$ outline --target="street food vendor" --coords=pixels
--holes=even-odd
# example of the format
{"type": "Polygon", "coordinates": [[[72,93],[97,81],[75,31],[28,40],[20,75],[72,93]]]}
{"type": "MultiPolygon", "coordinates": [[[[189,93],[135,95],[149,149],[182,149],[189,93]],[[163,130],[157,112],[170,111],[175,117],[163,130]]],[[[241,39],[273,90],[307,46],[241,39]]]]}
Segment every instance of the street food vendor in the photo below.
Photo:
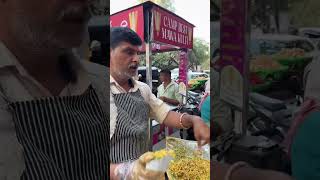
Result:
{"type": "Polygon", "coordinates": [[[170,111],[168,105],[153,95],[150,88],[147,84],[137,81],[132,78],[136,73],[139,63],[139,58],[138,56],[139,48],[142,44],[142,40],[135,32],[128,28],[122,27],[111,28],[110,39],[110,159],[111,163],[110,168],[110,175],[111,179],[156,179],[164,173],[153,172],[146,170],[145,166],[147,162],[153,159],[152,154],[147,152],[149,147],[148,140],[148,121],[149,117],[155,117],[159,123],[164,124],[169,127],[178,128],[189,128],[193,127],[195,138],[197,139],[199,146],[209,143],[210,139],[210,131],[208,126],[204,123],[200,117],[170,111]]]}
{"type": "Polygon", "coordinates": [[[163,69],[160,73],[160,80],[162,83],[158,88],[158,90],[157,97],[166,103],[173,106],[176,106],[180,104],[182,100],[182,95],[179,94],[179,85],[173,81],[172,82],[171,75],[171,71],[167,69],[163,69]]]}

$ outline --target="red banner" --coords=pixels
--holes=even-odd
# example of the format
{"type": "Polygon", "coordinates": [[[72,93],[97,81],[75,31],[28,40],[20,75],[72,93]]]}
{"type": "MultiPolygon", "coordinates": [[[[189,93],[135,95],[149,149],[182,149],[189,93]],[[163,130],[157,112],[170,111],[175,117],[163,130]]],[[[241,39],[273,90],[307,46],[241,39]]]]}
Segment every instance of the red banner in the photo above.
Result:
{"type": "Polygon", "coordinates": [[[191,49],[193,48],[193,28],[194,26],[183,19],[164,10],[159,8],[160,7],[155,7],[152,9],[153,17],[153,40],[159,42],[168,44],[182,48],[186,48],[191,49]]]}
{"type": "Polygon", "coordinates": [[[246,50],[246,18],[247,18],[245,2],[238,0],[222,0],[222,14],[220,22],[221,22],[221,33],[220,31],[221,39],[220,43],[221,51],[221,55],[222,65],[225,66],[231,65],[236,69],[243,75],[246,58],[245,60],[246,50]]]}
{"type": "Polygon", "coordinates": [[[221,22],[220,44],[221,54],[220,58],[221,72],[220,79],[221,77],[220,90],[220,98],[226,102],[235,106],[242,110],[243,109],[248,107],[244,100],[246,99],[248,87],[246,79],[247,75],[248,66],[247,51],[248,45],[247,38],[249,34],[247,27],[248,19],[248,12],[247,8],[250,1],[236,0],[221,0],[221,17],[220,24],[221,22]]]}
{"type": "Polygon", "coordinates": [[[144,40],[144,22],[143,7],[142,5],[134,8],[131,8],[127,10],[111,15],[110,20],[110,27],[128,27],[130,28],[137,33],[142,40],[144,40]]]}

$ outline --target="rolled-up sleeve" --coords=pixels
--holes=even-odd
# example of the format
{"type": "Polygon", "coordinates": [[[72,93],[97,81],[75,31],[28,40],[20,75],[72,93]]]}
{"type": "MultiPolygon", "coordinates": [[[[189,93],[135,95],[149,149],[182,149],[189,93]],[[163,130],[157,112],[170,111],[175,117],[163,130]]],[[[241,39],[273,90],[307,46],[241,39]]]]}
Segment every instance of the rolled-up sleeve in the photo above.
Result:
{"type": "Polygon", "coordinates": [[[150,88],[148,87],[150,86],[144,86],[144,89],[146,93],[145,96],[146,96],[146,100],[150,107],[150,115],[151,117],[157,119],[155,120],[162,124],[170,110],[170,107],[165,103],[163,101],[159,99],[152,93],[150,88]]]}

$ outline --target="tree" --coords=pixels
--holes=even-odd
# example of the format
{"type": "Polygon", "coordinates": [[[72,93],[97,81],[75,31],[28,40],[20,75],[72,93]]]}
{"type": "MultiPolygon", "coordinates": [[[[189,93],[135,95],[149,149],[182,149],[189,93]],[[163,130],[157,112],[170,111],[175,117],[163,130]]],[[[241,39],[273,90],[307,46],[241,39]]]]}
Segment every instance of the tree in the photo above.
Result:
{"type": "MultiPolygon", "coordinates": [[[[190,51],[188,55],[189,63],[189,68],[193,69],[194,71],[200,64],[203,69],[209,69],[210,65],[209,56],[210,58],[209,49],[209,43],[203,40],[198,38],[194,38],[193,50],[190,51]]],[[[170,69],[170,70],[178,67],[179,65],[179,51],[173,51],[171,52],[157,53],[152,55],[152,66],[156,67],[160,69],[170,69]]],[[[145,55],[141,55],[140,58],[140,64],[141,66],[145,66],[145,55]]]]}
{"type": "Polygon", "coordinates": [[[90,3],[90,8],[92,15],[97,16],[104,16],[102,15],[106,16],[110,14],[110,10],[109,5],[110,5],[109,1],[105,0],[93,0],[91,4],[90,3]]]}
{"type": "Polygon", "coordinates": [[[169,69],[171,70],[178,67],[179,65],[179,53],[176,51],[172,52],[169,52],[159,53],[153,56],[153,66],[158,67],[160,69],[169,69]]]}
{"type": "MultiPolygon", "coordinates": [[[[153,54],[151,58],[152,58],[152,66],[156,67],[160,69],[169,69],[171,70],[178,67],[179,65],[179,52],[175,51],[171,51],[173,52],[166,52],[153,54]]],[[[144,66],[145,64],[145,55],[141,55],[140,58],[140,65],[144,66]]]]}
{"type": "MultiPolygon", "coordinates": [[[[194,38],[194,41],[193,50],[189,55],[189,67],[195,70],[198,65],[205,66],[204,68],[209,68],[209,43],[197,38],[194,38]]],[[[173,52],[158,53],[153,55],[152,56],[152,65],[161,69],[173,69],[178,67],[179,65],[179,52],[175,51],[173,52]]],[[[153,2],[173,12],[175,11],[174,4],[174,0],[150,0],[153,2]]],[[[141,55],[140,58],[140,65],[145,65],[145,55],[141,55]]],[[[148,0],[137,0],[141,3],[142,3],[148,0]]]]}
{"type": "MultiPolygon", "coordinates": [[[[170,11],[175,12],[174,1],[175,0],[150,0],[156,4],[161,6],[166,9],[170,11]]],[[[149,0],[137,0],[141,3],[145,2],[147,1],[151,1],[149,0]]]]}
{"type": "Polygon", "coordinates": [[[293,26],[294,25],[298,27],[319,27],[320,25],[320,13],[319,9],[320,7],[320,1],[318,0],[289,0],[289,13],[292,19],[293,26]]]}
{"type": "Polygon", "coordinates": [[[189,64],[190,68],[195,69],[199,65],[203,66],[206,65],[208,66],[202,68],[209,68],[209,60],[210,56],[209,51],[209,43],[203,40],[198,38],[194,38],[193,47],[193,49],[191,53],[189,53],[189,64]]]}
{"type": "Polygon", "coordinates": [[[280,19],[285,19],[286,13],[290,19],[286,20],[291,23],[290,25],[297,27],[316,27],[320,26],[320,13],[318,10],[320,7],[320,0],[253,0],[252,7],[252,24],[256,25],[256,27],[260,27],[266,33],[270,32],[270,17],[274,17],[277,32],[281,32],[281,26],[284,26],[285,23],[280,22],[280,19]]]}

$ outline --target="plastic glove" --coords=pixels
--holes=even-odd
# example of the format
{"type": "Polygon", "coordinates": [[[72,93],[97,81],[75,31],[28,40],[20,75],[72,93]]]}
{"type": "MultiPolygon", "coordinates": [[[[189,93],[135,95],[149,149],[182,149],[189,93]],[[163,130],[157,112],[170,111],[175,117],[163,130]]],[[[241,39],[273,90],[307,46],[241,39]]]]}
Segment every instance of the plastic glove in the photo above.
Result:
{"type": "Polygon", "coordinates": [[[164,180],[165,178],[164,173],[162,172],[158,172],[146,169],[146,164],[152,160],[154,159],[154,155],[152,152],[148,152],[144,154],[137,160],[120,164],[115,170],[115,173],[117,177],[121,180],[164,180]]]}

